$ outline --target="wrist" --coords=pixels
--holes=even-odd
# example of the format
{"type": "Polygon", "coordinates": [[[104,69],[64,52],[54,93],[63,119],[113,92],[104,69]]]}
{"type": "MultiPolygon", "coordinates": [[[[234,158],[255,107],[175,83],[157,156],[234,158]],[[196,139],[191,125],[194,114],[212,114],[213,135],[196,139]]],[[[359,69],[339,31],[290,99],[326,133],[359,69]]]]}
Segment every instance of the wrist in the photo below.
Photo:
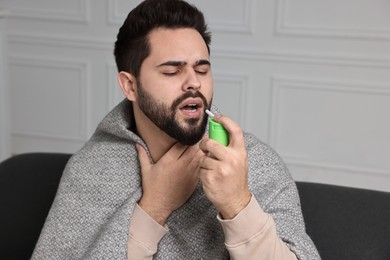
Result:
{"type": "Polygon", "coordinates": [[[138,203],[139,207],[154,220],[158,223],[163,226],[168,218],[172,212],[172,211],[164,209],[158,206],[148,202],[141,199],[138,203]]]}
{"type": "Polygon", "coordinates": [[[248,205],[251,199],[252,195],[249,191],[248,193],[244,195],[234,203],[220,210],[220,216],[225,220],[233,219],[235,217],[248,205]]]}

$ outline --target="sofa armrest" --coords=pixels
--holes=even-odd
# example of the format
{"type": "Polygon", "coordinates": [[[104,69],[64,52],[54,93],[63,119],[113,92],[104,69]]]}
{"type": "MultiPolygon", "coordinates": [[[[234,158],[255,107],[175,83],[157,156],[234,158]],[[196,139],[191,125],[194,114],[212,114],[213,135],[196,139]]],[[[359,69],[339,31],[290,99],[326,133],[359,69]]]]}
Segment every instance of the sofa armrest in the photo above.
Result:
{"type": "Polygon", "coordinates": [[[302,209],[306,225],[307,232],[313,240],[323,260],[331,259],[356,260],[361,259],[390,260],[390,193],[370,190],[315,183],[296,182],[301,200],[302,209]]]}
{"type": "Polygon", "coordinates": [[[0,163],[0,203],[1,207],[0,220],[0,259],[28,259],[30,258],[56,193],[61,176],[70,154],[46,153],[31,153],[27,154],[23,154],[12,157],[0,163]]]}

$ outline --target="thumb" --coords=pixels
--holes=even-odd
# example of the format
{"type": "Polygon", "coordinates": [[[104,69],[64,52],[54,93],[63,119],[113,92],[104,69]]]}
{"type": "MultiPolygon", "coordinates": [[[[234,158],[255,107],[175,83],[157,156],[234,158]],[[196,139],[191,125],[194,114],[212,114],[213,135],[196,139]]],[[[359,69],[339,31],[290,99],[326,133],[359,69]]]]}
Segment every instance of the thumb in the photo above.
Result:
{"type": "Polygon", "coordinates": [[[138,153],[138,157],[140,164],[141,170],[142,168],[145,169],[146,167],[150,167],[151,163],[152,164],[148,155],[145,149],[141,145],[137,143],[136,146],[138,153]]]}

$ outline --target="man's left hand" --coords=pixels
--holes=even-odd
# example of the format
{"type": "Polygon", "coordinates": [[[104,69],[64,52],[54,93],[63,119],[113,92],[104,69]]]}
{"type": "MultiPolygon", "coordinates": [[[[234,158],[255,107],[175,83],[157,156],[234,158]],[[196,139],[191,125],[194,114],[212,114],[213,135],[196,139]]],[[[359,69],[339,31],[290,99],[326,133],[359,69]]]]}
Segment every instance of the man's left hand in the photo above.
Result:
{"type": "Polygon", "coordinates": [[[222,124],[229,133],[230,139],[230,144],[226,147],[207,137],[203,138],[199,145],[200,148],[206,155],[200,159],[199,175],[202,182],[204,191],[209,200],[215,205],[224,219],[233,219],[241,210],[247,206],[251,198],[251,194],[248,188],[248,164],[243,133],[239,125],[227,117],[223,116],[218,116],[213,119],[222,124]]]}

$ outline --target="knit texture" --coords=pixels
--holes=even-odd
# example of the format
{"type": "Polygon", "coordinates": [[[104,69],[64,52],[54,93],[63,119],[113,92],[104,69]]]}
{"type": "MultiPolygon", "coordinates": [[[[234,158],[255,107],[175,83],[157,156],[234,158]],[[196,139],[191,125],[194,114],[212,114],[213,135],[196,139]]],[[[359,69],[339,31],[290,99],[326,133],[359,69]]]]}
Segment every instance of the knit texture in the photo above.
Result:
{"type": "MultiPolygon", "coordinates": [[[[124,100],[105,117],[92,137],[81,150],[72,156],[64,171],[55,200],[46,221],[32,258],[37,260],[94,259],[127,259],[127,246],[129,225],[133,209],[142,194],[140,168],[135,144],[138,143],[147,148],[141,138],[131,131],[134,127],[131,102],[124,100]]],[[[296,186],[280,157],[268,146],[252,135],[244,133],[249,163],[249,188],[265,212],[271,215],[275,222],[278,235],[301,260],[311,260],[320,259],[316,249],[310,238],[306,234],[296,186]]],[[[170,216],[167,222],[170,231],[160,240],[158,252],[153,259],[211,259],[229,259],[229,255],[224,243],[223,231],[216,217],[218,212],[206,197],[199,183],[190,199],[170,216]]]]}

